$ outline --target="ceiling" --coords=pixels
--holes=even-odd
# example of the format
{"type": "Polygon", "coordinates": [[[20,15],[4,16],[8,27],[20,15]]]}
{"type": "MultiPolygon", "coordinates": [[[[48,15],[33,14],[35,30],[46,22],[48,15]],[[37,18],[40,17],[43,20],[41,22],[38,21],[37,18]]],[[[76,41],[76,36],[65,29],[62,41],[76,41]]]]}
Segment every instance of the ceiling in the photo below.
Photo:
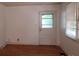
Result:
{"type": "Polygon", "coordinates": [[[13,6],[26,5],[46,5],[57,4],[61,4],[61,2],[0,2],[3,4],[7,6],[13,6]]]}

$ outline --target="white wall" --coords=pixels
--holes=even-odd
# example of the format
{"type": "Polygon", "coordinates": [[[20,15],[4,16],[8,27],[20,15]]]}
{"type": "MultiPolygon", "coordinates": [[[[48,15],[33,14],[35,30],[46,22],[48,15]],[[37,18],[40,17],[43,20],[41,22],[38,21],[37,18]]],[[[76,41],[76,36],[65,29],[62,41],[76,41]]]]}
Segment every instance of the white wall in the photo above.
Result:
{"type": "Polygon", "coordinates": [[[59,45],[59,38],[58,41],[57,39],[57,35],[59,37],[57,33],[58,32],[59,33],[58,30],[59,32],[59,24],[56,23],[59,21],[60,10],[58,9],[60,9],[59,5],[27,5],[25,6],[15,6],[5,7],[7,8],[6,11],[6,36],[7,34],[6,38],[9,43],[14,43],[12,44],[16,43],[25,44],[38,45],[39,43],[39,20],[40,20],[39,16],[39,12],[42,11],[46,11],[51,10],[56,12],[56,17],[55,21],[56,25],[56,29],[57,32],[54,32],[55,33],[56,33],[55,37],[56,39],[55,40],[57,40],[57,45],[58,43],[59,45]],[[17,43],[17,38],[20,38],[20,41],[18,42],[17,43]]]}
{"type": "Polygon", "coordinates": [[[1,48],[6,44],[5,39],[5,6],[1,4],[0,5],[0,46],[1,48]]]}
{"type": "Polygon", "coordinates": [[[60,45],[62,48],[67,54],[68,55],[79,55],[79,42],[77,42],[71,39],[66,37],[64,33],[65,29],[65,24],[64,26],[65,22],[65,12],[66,14],[65,9],[65,4],[61,5],[63,6],[61,11],[62,11],[61,24],[61,40],[59,41],[61,41],[60,45]]]}
{"type": "MultiPolygon", "coordinates": [[[[60,43],[60,45],[65,52],[69,55],[79,55],[79,43],[76,42],[66,37],[64,33],[65,25],[64,27],[65,19],[65,11],[64,4],[62,10],[61,10],[62,12],[62,18],[60,23],[60,19],[59,21],[60,17],[60,9],[59,11],[60,7],[57,5],[28,5],[26,6],[18,6],[6,7],[6,28],[5,26],[6,30],[6,38],[9,43],[17,43],[24,44],[22,43],[27,44],[29,44],[38,45],[39,41],[39,30],[38,32],[39,26],[38,28],[39,24],[39,12],[41,11],[52,10],[56,12],[57,13],[58,13],[56,17],[57,18],[56,23],[56,30],[57,31],[56,34],[57,32],[56,36],[55,34],[56,38],[57,41],[59,45],[60,43]],[[16,42],[18,41],[15,39],[19,38],[21,39],[20,42],[16,42]],[[61,29],[59,28],[60,26],[61,24],[61,29]],[[60,42],[61,40],[61,44],[60,42]]],[[[4,42],[4,40],[5,36],[4,38],[5,34],[4,36],[5,30],[2,28],[4,28],[4,24],[3,21],[5,21],[1,19],[5,18],[3,16],[4,6],[2,5],[0,5],[0,25],[1,23],[0,28],[0,47],[4,42]]]]}

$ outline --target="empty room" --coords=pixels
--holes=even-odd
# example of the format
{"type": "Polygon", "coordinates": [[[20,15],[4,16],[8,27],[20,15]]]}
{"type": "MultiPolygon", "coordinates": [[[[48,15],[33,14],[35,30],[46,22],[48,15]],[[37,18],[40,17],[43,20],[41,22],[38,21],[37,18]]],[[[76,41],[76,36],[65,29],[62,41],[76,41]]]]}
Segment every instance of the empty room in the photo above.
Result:
{"type": "Polygon", "coordinates": [[[79,3],[77,2],[0,2],[0,56],[79,56],[79,24],[78,26],[79,20],[79,3]]]}

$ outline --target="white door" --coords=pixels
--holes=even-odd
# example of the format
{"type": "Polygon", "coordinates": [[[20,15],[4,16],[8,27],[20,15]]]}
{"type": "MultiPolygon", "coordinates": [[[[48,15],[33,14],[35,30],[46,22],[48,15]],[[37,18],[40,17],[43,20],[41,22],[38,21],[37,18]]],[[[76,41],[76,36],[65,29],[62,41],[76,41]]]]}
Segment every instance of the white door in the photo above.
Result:
{"type": "Polygon", "coordinates": [[[55,22],[54,17],[56,15],[53,15],[55,14],[49,11],[47,12],[41,12],[40,15],[40,35],[39,44],[42,45],[56,45],[56,32],[55,25],[54,20],[55,22]]]}

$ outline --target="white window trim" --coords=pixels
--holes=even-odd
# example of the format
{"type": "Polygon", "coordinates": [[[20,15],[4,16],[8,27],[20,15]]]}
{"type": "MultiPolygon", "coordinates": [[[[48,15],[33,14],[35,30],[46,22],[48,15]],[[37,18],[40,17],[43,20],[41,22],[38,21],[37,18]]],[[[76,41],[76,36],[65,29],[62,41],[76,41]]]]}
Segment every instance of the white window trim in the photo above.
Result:
{"type": "MultiPolygon", "coordinates": [[[[52,14],[54,16],[54,12],[50,10],[46,11],[41,11],[40,13],[40,28],[43,28],[41,26],[42,26],[41,22],[42,24],[41,19],[42,21],[41,15],[46,14],[52,14]]],[[[53,17],[53,21],[52,28],[54,28],[54,19],[53,17]]],[[[45,28],[44,27],[44,29],[45,29],[45,28]]]]}

